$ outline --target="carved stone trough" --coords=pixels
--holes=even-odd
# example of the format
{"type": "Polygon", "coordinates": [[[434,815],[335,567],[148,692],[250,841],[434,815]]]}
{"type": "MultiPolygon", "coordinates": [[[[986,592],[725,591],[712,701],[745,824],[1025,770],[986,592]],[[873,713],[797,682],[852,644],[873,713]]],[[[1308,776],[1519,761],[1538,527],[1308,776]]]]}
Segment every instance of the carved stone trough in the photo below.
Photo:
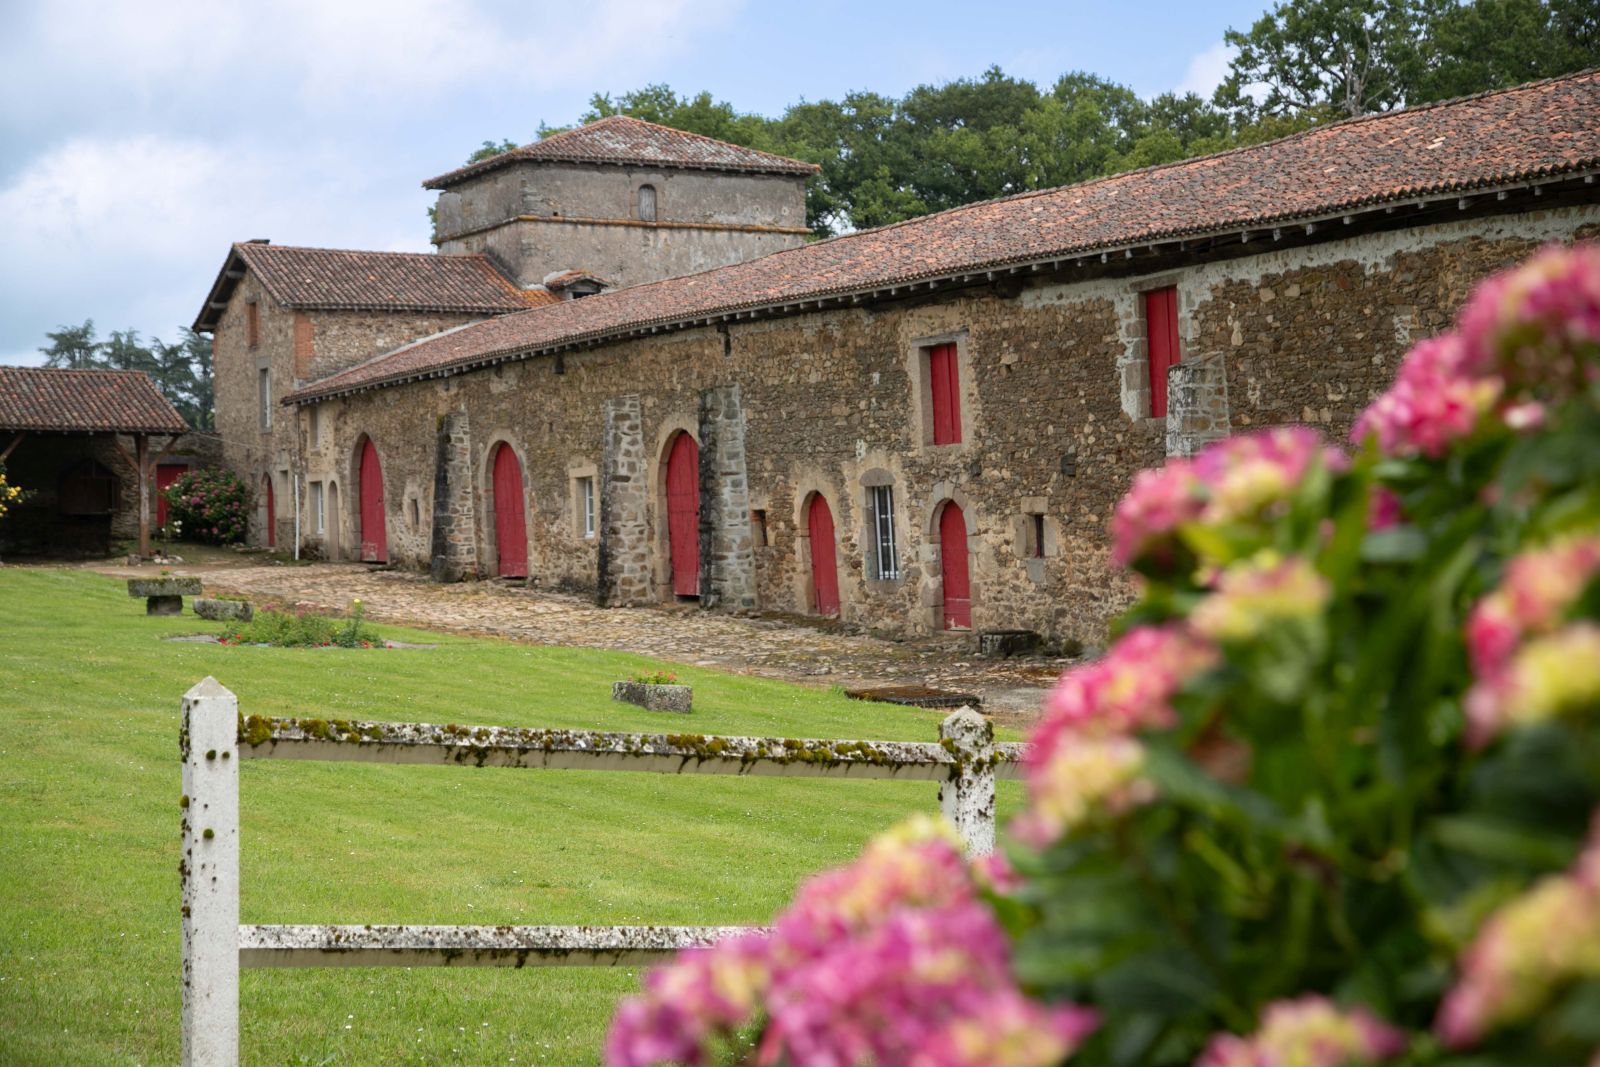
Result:
{"type": "Polygon", "coordinates": [[[618,681],[613,684],[612,696],[614,700],[630,703],[655,711],[664,711],[687,714],[691,711],[692,699],[692,686],[677,684],[657,684],[629,681],[618,681]]]}
{"type": "Polygon", "coordinates": [[[131,578],[127,580],[128,593],[129,597],[146,597],[148,615],[181,615],[183,607],[182,597],[186,596],[197,597],[202,592],[201,580],[197,577],[162,576],[153,578],[131,578]]]}

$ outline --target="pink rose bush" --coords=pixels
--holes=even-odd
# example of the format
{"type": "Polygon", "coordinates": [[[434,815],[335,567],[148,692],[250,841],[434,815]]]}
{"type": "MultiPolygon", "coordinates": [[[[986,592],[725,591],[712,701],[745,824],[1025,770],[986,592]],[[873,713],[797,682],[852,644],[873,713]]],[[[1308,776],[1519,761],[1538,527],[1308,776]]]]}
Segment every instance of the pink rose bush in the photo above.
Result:
{"type": "Polygon", "coordinates": [[[714,1062],[811,1067],[1062,1064],[1219,1067],[1334,1067],[1386,1063],[1448,1067],[1600,1067],[1600,249],[1548,248],[1472,293],[1450,333],[1418,343],[1354,426],[1349,455],[1307,428],[1272,428],[1236,436],[1137,476],[1110,521],[1112,557],[1136,575],[1137,603],[1115,624],[1105,654],[1067,670],[1047,699],[1024,758],[1021,811],[1009,821],[1005,855],[974,861],[932,824],[918,823],[873,842],[855,864],[809,881],[767,935],[736,938],[656,971],[618,1013],[606,1051],[612,1067],[714,1062]]]}

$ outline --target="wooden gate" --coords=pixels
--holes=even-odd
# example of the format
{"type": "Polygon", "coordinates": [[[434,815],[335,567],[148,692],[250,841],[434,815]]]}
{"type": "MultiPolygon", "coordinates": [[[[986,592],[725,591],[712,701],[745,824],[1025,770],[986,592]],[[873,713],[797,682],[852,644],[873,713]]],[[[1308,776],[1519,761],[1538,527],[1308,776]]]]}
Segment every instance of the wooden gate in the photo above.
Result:
{"type": "Polygon", "coordinates": [[[272,477],[269,471],[264,476],[265,511],[266,515],[265,544],[269,548],[276,548],[276,523],[275,498],[272,477]]]}
{"type": "Polygon", "coordinates": [[[945,504],[940,516],[941,565],[943,593],[943,628],[948,629],[966,629],[971,627],[971,599],[966,526],[962,510],[954,501],[945,504]]]}
{"type": "Polygon", "coordinates": [[[518,458],[510,445],[502,442],[495,453],[493,468],[493,491],[498,574],[503,577],[524,578],[528,576],[527,542],[522,471],[518,458]]]}
{"type": "Polygon", "coordinates": [[[674,593],[679,596],[699,596],[700,586],[698,444],[690,434],[682,433],[675,438],[670,450],[667,468],[667,500],[669,547],[674,593]]]}
{"type": "Polygon", "coordinates": [[[388,551],[382,475],[377,450],[369,437],[363,443],[359,473],[360,559],[369,562],[388,562],[388,551]]]}
{"type": "Polygon", "coordinates": [[[840,604],[836,558],[835,529],[830,507],[821,493],[813,494],[808,511],[808,521],[815,606],[816,613],[823,616],[838,616],[840,604]]]}

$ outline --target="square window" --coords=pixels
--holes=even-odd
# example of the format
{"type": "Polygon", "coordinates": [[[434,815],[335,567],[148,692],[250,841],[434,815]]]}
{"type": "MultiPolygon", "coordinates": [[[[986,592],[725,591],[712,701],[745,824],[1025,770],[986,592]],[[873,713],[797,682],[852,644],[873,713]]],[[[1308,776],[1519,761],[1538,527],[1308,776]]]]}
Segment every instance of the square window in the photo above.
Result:
{"type": "Polygon", "coordinates": [[[754,547],[768,547],[769,541],[767,511],[763,509],[756,509],[751,511],[752,542],[754,547]]]}

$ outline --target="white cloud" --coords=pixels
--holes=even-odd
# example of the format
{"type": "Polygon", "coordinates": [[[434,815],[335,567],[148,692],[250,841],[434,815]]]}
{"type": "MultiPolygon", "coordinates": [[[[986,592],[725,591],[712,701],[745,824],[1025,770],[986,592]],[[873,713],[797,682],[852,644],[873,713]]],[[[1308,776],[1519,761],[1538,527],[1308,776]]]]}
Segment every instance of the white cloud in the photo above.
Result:
{"type": "Polygon", "coordinates": [[[1192,92],[1208,99],[1227,74],[1236,50],[1224,43],[1219,43],[1191,57],[1180,82],[1173,89],[1180,95],[1192,92]]]}

